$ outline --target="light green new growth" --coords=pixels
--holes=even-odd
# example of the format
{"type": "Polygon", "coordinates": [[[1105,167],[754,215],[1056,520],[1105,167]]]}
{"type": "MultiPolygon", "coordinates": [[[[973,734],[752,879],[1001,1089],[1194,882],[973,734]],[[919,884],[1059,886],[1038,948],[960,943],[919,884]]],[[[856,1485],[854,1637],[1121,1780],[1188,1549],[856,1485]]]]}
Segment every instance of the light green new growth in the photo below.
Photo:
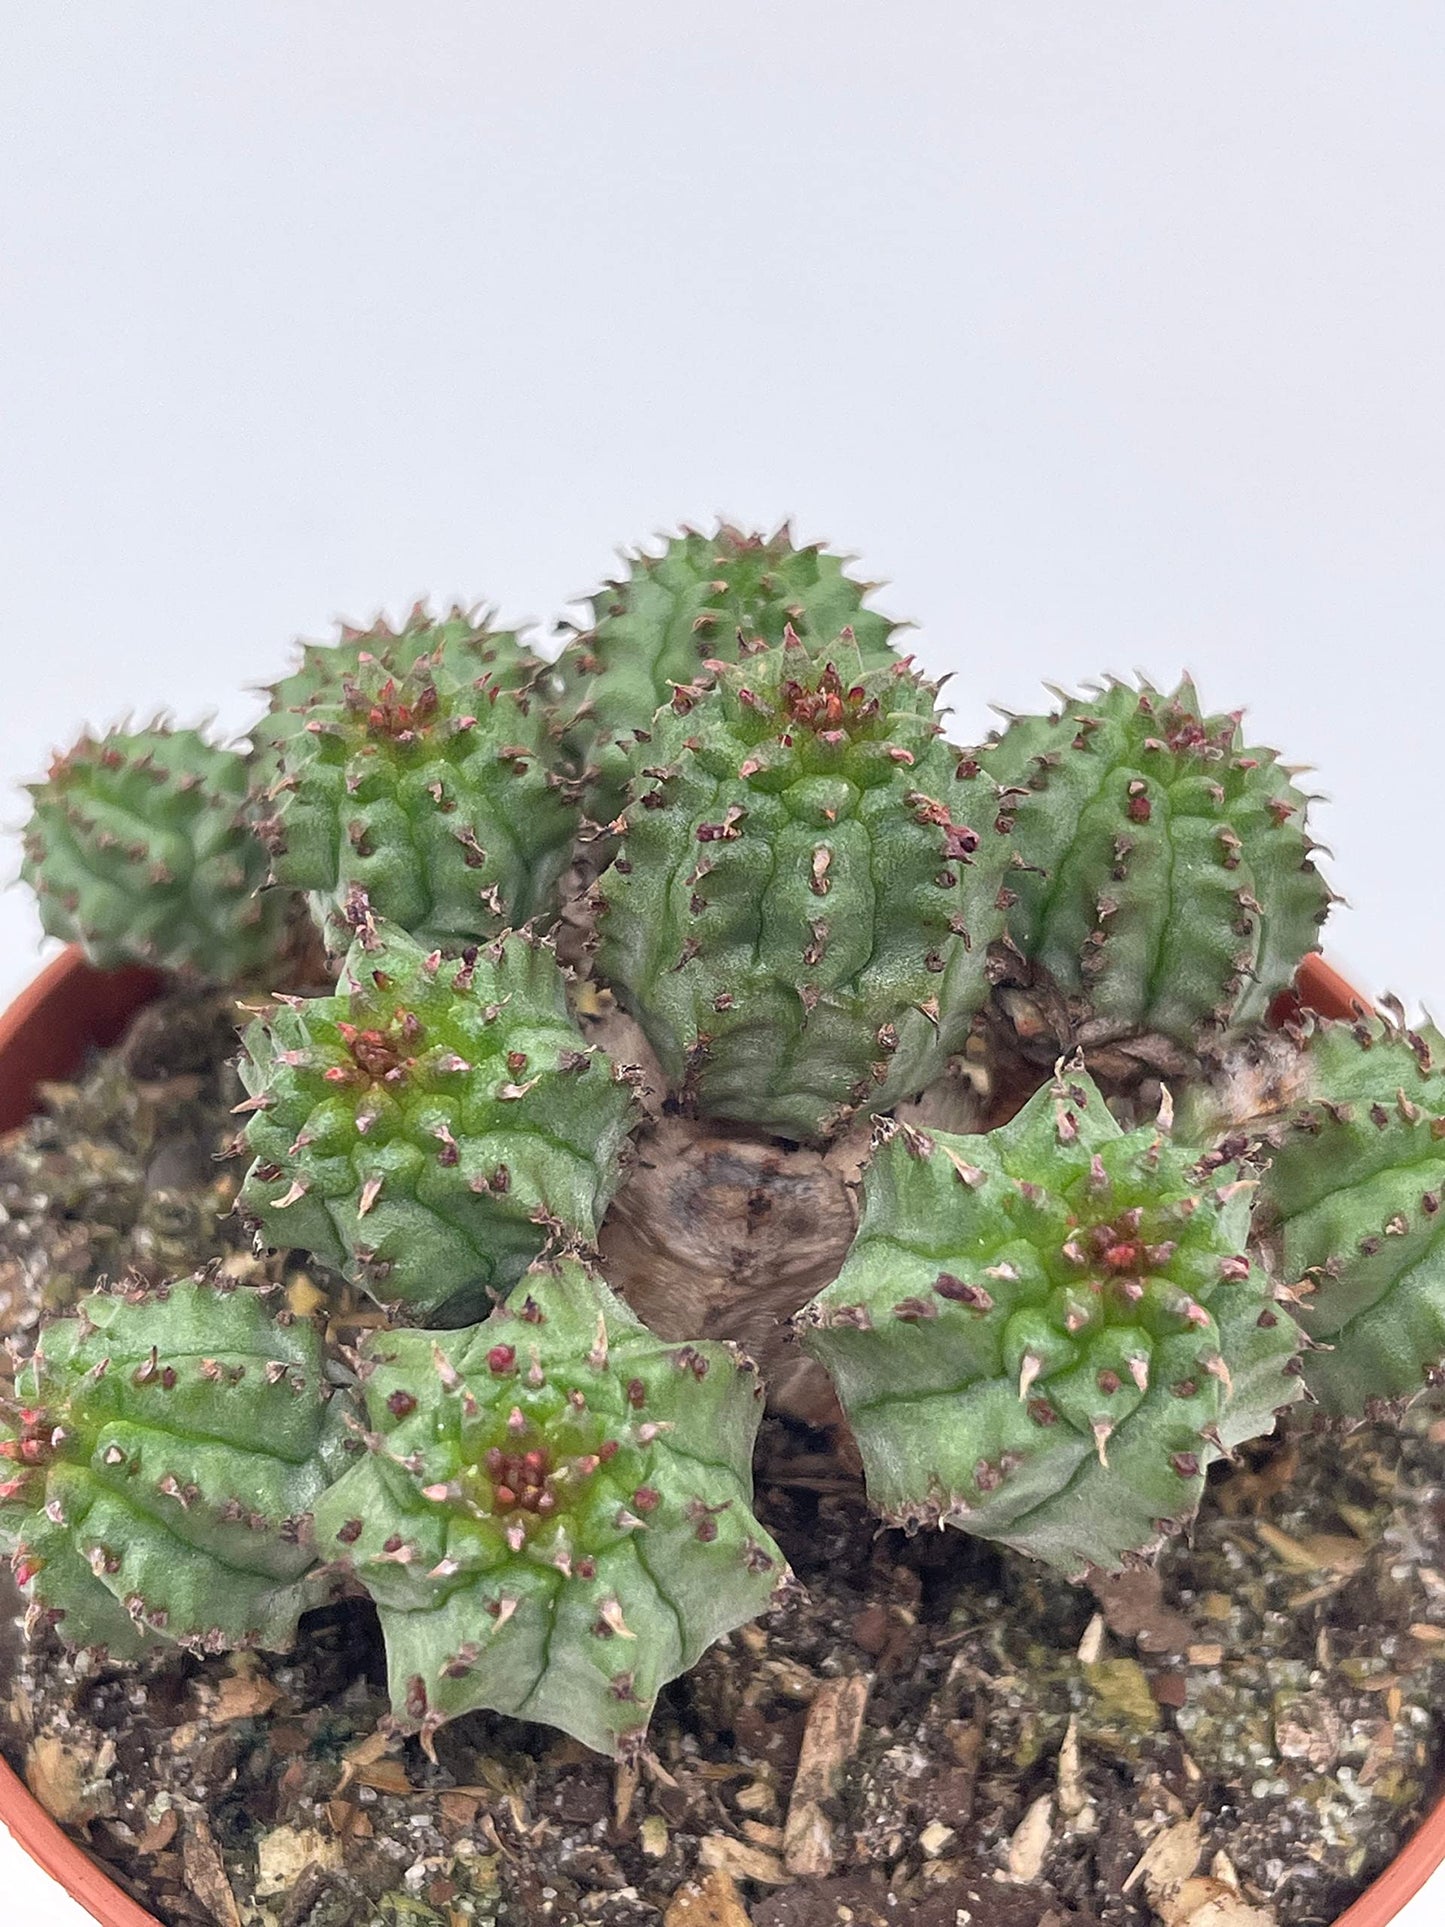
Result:
{"type": "Polygon", "coordinates": [[[317,1330],[268,1309],[266,1294],[191,1281],[156,1290],[89,1297],[77,1316],[52,1323],[20,1372],[0,1426],[0,1452],[10,1469],[0,1486],[0,1535],[29,1603],[29,1625],[54,1627],[69,1646],[101,1648],[114,1661],[171,1644],[211,1653],[238,1646],[290,1647],[299,1613],[326,1595],[313,1570],[312,1514],[330,1478],[339,1468],[340,1411],[332,1411],[317,1330]]]}
{"type": "MultiPolygon", "coordinates": [[[[303,732],[316,704],[341,700],[347,679],[354,679],[366,658],[390,664],[393,673],[403,673],[422,657],[438,657],[450,676],[475,684],[485,679],[496,686],[512,690],[530,689],[548,674],[548,666],[522,640],[516,631],[492,627],[495,611],[454,605],[439,617],[419,601],[398,630],[381,617],[367,629],[344,624],[337,639],[323,643],[301,643],[301,664],[266,691],[269,709],[253,732],[259,751],[303,732]]],[[[279,771],[273,760],[266,777],[269,783],[279,771]]]]}
{"type": "Polygon", "coordinates": [[[1170,1142],[1160,1128],[1122,1132],[1088,1077],[1069,1075],[1038,1092],[1011,1124],[978,1137],[896,1128],[867,1169],[859,1234],[840,1275],[797,1319],[804,1345],[830,1372],[862,1455],[871,1500],[888,1520],[910,1526],[949,1524],[1030,1553],[1071,1574],[1144,1556],[1194,1516],[1211,1458],[1273,1428],[1275,1411],[1298,1397],[1298,1332],[1245,1250],[1251,1185],[1170,1142]]]}
{"type": "Polygon", "coordinates": [[[658,1691],[723,1634],[764,1610],[786,1571],[781,1554],[751,1513],[751,1457],[762,1391],[748,1363],[726,1344],[667,1345],[649,1333],[591,1271],[570,1259],[531,1272],[508,1304],[478,1327],[436,1335],[414,1331],[378,1332],[364,1346],[365,1456],[328,1494],[317,1516],[318,1543],[364,1584],[381,1612],[395,1712],[429,1742],[438,1725],[481,1707],[556,1726],[602,1753],[633,1753],[640,1747],[658,1691]]]}
{"type": "Polygon", "coordinates": [[[280,998],[273,1013],[248,1029],[240,1074],[250,1095],[246,1139],[254,1159],[238,1201],[273,1246],[302,1248],[384,1302],[405,1304],[414,1317],[478,1315],[490,1290],[505,1291],[545,1247],[556,1241],[591,1241],[617,1181],[619,1151],[629,1129],[632,1097],[603,1052],[587,1044],[568,1012],[562,975],[548,946],[519,932],[449,961],[390,926],[363,920],[334,997],[280,998]]]}
{"type": "Polygon", "coordinates": [[[591,600],[593,626],[568,644],[557,664],[567,741],[579,765],[587,766],[586,808],[595,822],[610,823],[624,806],[631,750],[677,687],[709,678],[712,660],[738,661],[741,645],[781,643],[788,627],[810,644],[824,644],[850,628],[867,668],[885,667],[898,659],[891,643],[901,626],[863,606],[876,585],[856,582],[844,572],[848,558],[829,553],[817,544],[795,547],[787,525],[769,537],[721,523],[711,534],[688,529],[665,541],[661,553],[628,555],[626,577],[607,583],[591,600]]]}

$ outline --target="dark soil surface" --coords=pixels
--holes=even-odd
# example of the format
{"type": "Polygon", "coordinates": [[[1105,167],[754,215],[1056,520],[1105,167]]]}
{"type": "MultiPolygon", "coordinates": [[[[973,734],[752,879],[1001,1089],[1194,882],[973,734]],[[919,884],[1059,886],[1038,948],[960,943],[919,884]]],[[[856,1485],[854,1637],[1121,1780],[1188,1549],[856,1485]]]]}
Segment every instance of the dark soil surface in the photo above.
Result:
{"type": "MultiPolygon", "coordinates": [[[[1170,1546],[1156,1571],[1080,1589],[956,1533],[911,1540],[878,1528],[825,1436],[771,1417],[760,1442],[758,1511],[790,1557],[801,1586],[778,1610],[722,1642],[662,1696],[642,1767],[620,1768],[545,1730],[478,1714],[441,1730],[434,1760],[388,1727],[376,1618],[361,1599],[310,1616],[296,1654],[175,1661],[101,1672],[49,1645],[26,1650],[12,1624],[0,1649],[0,1744],[42,1801],[163,1921],[254,1927],[463,1927],[463,1923],[695,1927],[1037,1926],[1298,1927],[1331,1921],[1394,1852],[1434,1788],[1445,1643],[1445,1403],[1418,1405],[1402,1425],[1273,1442],[1215,1478],[1192,1542],[1170,1546]]],[[[41,1306],[59,1311],[103,1277],[172,1275],[210,1257],[243,1283],[277,1280],[306,1311],[329,1302],[330,1282],[286,1258],[259,1259],[228,1210],[239,1170],[214,1158],[232,1135],[234,1012],[224,1002],[179,993],[140,1019],[129,1041],[0,1146],[0,1328],[25,1338],[41,1306]]]]}

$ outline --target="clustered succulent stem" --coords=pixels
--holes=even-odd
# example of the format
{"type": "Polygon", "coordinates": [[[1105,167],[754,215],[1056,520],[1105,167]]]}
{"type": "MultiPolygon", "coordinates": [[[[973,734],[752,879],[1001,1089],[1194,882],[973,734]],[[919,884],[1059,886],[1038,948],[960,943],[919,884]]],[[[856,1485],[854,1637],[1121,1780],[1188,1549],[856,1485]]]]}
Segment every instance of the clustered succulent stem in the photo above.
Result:
{"type": "Polygon", "coordinates": [[[239,1646],[289,1647],[300,1612],[327,1594],[315,1568],[313,1511],[341,1463],[342,1413],[332,1405],[319,1334],[311,1325],[271,1310],[266,1293],[194,1280],[154,1291],[132,1288],[83,1299],[78,1315],[52,1323],[17,1374],[14,1400],[0,1420],[0,1455],[10,1468],[0,1487],[0,1534],[28,1603],[30,1626],[54,1629],[68,1645],[101,1649],[114,1660],[169,1644],[212,1653],[239,1646]]]}
{"type": "Polygon", "coordinates": [[[831,1135],[862,1108],[887,1109],[939,1076],[987,996],[987,945],[1002,932],[1005,878],[1011,859],[1007,812],[991,801],[978,829],[963,812],[959,758],[942,743],[933,687],[902,662],[869,670],[851,636],[813,652],[790,630],[779,648],[748,653],[735,665],[715,664],[716,687],[679,689],[633,754],[633,785],[616,858],[601,882],[599,968],[637,1015],[671,1080],[698,1109],[803,1139],[831,1135]]]}
{"type": "MultiPolygon", "coordinates": [[[[1210,1468],[1307,1399],[1326,1422],[1395,1410],[1445,1372],[1445,1039],[1394,1008],[1344,1024],[1275,1015],[1330,906],[1296,773],[1194,694],[1110,681],[969,747],[949,743],[938,696],[837,554],[724,524],[631,555],[551,664],[473,606],[342,631],[271,688],[248,751],[169,725],[83,737],[33,789],[24,865],[47,927],[104,967],[136,959],[247,991],[238,1211],[261,1245],[304,1255],[337,1313],[368,1328],[293,1318],[261,1290],[196,1276],[153,1290],[122,1280],[47,1324],[0,1407],[0,1528],[35,1632],[121,1660],[165,1650],[287,1645],[306,1606],[363,1589],[381,1614],[395,1719],[429,1746],[446,1719],[484,1709],[552,1724],[606,1754],[636,1755],[661,1687],[773,1598],[787,1566],[752,1509],[751,1458],[764,1387],[736,1347],[655,1335],[602,1273],[597,1244],[617,1186],[689,1131],[718,1150],[748,1138],[718,1191],[765,1215],[803,1159],[861,1171],[861,1219],[844,1263],[794,1321],[802,1346],[830,1375],[880,1517],[907,1530],[952,1525],[1075,1575],[1145,1560],[1195,1516],[1210,1468]],[[300,982],[284,926],[306,900],[317,980],[300,982]],[[938,1126],[943,1081],[974,1126],[938,1126]]],[[[694,1282],[676,1253],[660,1325],[677,1331],[694,1282]]]]}
{"type": "Polygon", "coordinates": [[[1032,1553],[1072,1574],[1146,1556],[1195,1513],[1209,1462],[1230,1447],[1227,1435],[1255,1437],[1298,1395],[1296,1327],[1246,1250],[1252,1184],[1171,1142],[1157,1125],[1124,1132],[1087,1075],[1067,1071],[1036,1094],[1012,1123],[976,1139],[900,1127],[879,1150],[866,1175],[859,1235],[839,1277],[798,1318],[805,1345],[829,1367],[862,1454],[872,1499],[884,1515],[911,1528],[947,1522],[1032,1553]],[[1233,1339],[1243,1335],[1273,1369],[1235,1386],[1233,1339]]]}
{"type": "Polygon", "coordinates": [[[563,977],[547,944],[527,933],[509,933],[456,959],[423,948],[404,930],[363,917],[334,997],[282,998],[247,1031],[241,1072],[249,1092],[245,1137],[253,1159],[239,1202],[271,1244],[304,1248],[382,1301],[428,1317],[484,1309],[487,1292],[507,1290],[540,1252],[559,1241],[592,1240],[613,1189],[633,1103],[630,1087],[605,1054],[587,1043],[568,1011],[563,977]]]}
{"type": "Polygon", "coordinates": [[[239,752],[212,744],[198,732],[159,725],[137,732],[115,730],[98,739],[86,736],[53,762],[47,781],[31,787],[34,810],[25,836],[23,874],[35,891],[46,932],[82,945],[91,961],[105,969],[136,961],[222,980],[248,980],[276,964],[286,912],[285,892],[265,890],[268,866],[249,801],[247,761],[239,752]]]}
{"type": "Polygon", "coordinates": [[[761,1388],[748,1362],[724,1344],[669,1345],[651,1335],[582,1263],[568,1259],[530,1272],[510,1301],[480,1326],[442,1334],[396,1331],[370,1338],[364,1350],[365,1454],[328,1494],[318,1516],[318,1542],[355,1574],[377,1602],[386,1632],[395,1713],[425,1735],[458,1713],[483,1707],[545,1721],[610,1754],[639,1745],[659,1690],[722,1634],[763,1610],[786,1574],[784,1558],[751,1513],[751,1450],[761,1411],[761,1388]]]}

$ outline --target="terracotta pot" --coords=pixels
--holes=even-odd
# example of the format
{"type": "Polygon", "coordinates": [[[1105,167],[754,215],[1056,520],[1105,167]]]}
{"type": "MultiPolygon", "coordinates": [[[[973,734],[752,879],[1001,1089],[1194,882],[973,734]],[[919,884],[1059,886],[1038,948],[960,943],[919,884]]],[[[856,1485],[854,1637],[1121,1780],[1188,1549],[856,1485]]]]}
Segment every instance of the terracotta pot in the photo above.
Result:
{"type": "MultiPolygon", "coordinates": [[[[78,1071],[89,1049],[116,1043],[133,1015],[158,994],[165,980],[158,972],[136,969],[106,974],[90,968],[77,950],[67,950],[52,962],[0,1019],[0,1131],[21,1124],[33,1108],[38,1085],[78,1071]]],[[[37,1802],[22,1781],[0,1759],[0,1819],[23,1849],[82,1907],[106,1927],[159,1927],[152,1916],[131,1900],[37,1802]]]]}
{"type": "MultiPolygon", "coordinates": [[[[9,1129],[29,1115],[38,1084],[75,1073],[89,1049],[117,1042],[131,1016],[158,994],[164,980],[155,972],[136,969],[106,975],[91,969],[73,949],[56,958],[0,1020],[0,1129],[9,1129]]],[[[154,1918],[125,1895],[108,1876],[42,1809],[21,1780],[0,1760],[0,1819],[19,1843],[102,1927],[159,1927],[154,1918]]],[[[1337,1923],[1335,1927],[1386,1927],[1445,1859],[1445,1800],[1443,1796],[1387,1869],[1337,1923]]],[[[1370,1007],[1337,971],[1319,957],[1310,957],[1301,968],[1294,991],[1288,1000],[1330,1017],[1346,1017],[1370,1007]]]]}

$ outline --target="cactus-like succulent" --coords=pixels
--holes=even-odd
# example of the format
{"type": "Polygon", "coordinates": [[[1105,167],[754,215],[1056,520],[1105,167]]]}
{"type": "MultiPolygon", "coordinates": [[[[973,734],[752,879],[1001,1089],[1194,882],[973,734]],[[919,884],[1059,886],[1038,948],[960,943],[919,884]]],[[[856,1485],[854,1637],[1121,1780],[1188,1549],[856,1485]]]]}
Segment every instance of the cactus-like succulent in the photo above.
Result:
{"type": "Polygon", "coordinates": [[[784,643],[717,666],[717,685],[704,691],[679,690],[634,754],[634,778],[617,857],[599,883],[599,968],[638,1018],[671,1081],[703,1111],[800,1137],[824,1136],[867,1103],[881,1109],[916,1092],[940,1073],[985,998],[988,944],[1002,931],[1007,821],[990,798],[977,830],[960,805],[981,798],[941,739],[932,686],[903,662],[871,671],[848,637],[812,651],[790,632],[784,643]]]}
{"type": "Polygon", "coordinates": [[[29,1604],[30,1628],[53,1627],[70,1646],[100,1648],[117,1660],[170,1644],[208,1652],[252,1644],[283,1650],[293,1641],[298,1613],[320,1599],[311,1530],[313,1510],[340,1463],[341,1413],[332,1408],[317,1331],[269,1310],[264,1293],[193,1280],[156,1290],[93,1295],[78,1313],[48,1326],[0,1412],[0,1535],[29,1604]]]}
{"type": "Polygon", "coordinates": [[[1044,717],[1018,717],[976,756],[979,782],[1002,786],[1015,805],[1014,834],[1020,860],[1009,932],[1018,948],[1083,1006],[1085,1043],[1152,1031],[1194,1049],[1237,1027],[1259,1022],[1307,952],[1314,950],[1331,895],[1314,866],[1306,819],[1307,800],[1273,750],[1246,746],[1238,715],[1205,716],[1187,680],[1171,695],[1115,682],[1044,717]]]}
{"type": "Polygon", "coordinates": [[[740,643],[780,643],[788,626],[808,642],[827,643],[850,627],[867,668],[882,667],[897,659],[890,640],[901,627],[863,605],[876,585],[857,582],[845,572],[847,560],[815,544],[796,547],[786,525],[769,537],[721,523],[711,534],[689,529],[665,541],[661,553],[628,555],[626,577],[608,583],[591,598],[592,627],[571,640],[558,661],[570,749],[587,770],[586,807],[597,823],[612,822],[624,804],[631,748],[676,687],[691,685],[708,676],[712,660],[736,661],[740,643]]]}
{"type": "Polygon", "coordinates": [[[402,931],[363,919],[335,996],[279,999],[273,1012],[248,1029],[240,1073],[248,1091],[246,1141],[254,1158],[239,1200],[272,1245],[303,1248],[386,1303],[404,1303],[415,1316],[480,1312],[488,1289],[502,1291],[555,1239],[591,1241],[616,1182],[619,1151],[629,1125],[632,1095],[603,1053],[587,1045],[568,1012],[562,974],[545,942],[514,932],[457,960],[426,951],[402,931]]]}
{"type": "Polygon", "coordinates": [[[488,1708],[557,1726],[602,1753],[625,1752],[641,1743],[658,1691],[724,1633],[763,1611],[786,1572],[782,1556],[751,1513],[751,1452],[760,1412],[760,1385],[742,1357],[726,1344],[674,1345],[655,1339],[585,1266],[571,1259],[532,1271],[507,1305],[479,1326],[438,1335],[410,1330],[374,1334],[364,1346],[365,1455],[328,1493],[317,1513],[317,1546],[352,1570],[380,1608],[395,1713],[425,1738],[448,1718],[488,1708]]]}
{"type": "Polygon", "coordinates": [[[513,630],[493,627],[494,611],[454,604],[443,614],[435,616],[424,602],[417,602],[399,629],[379,617],[368,629],[344,624],[334,641],[302,644],[300,665],[266,691],[269,710],[253,731],[258,748],[277,744],[304,731],[316,703],[341,700],[346,679],[355,677],[365,657],[389,664],[394,673],[407,671],[419,658],[438,656],[458,681],[484,682],[511,690],[530,689],[548,674],[548,667],[513,630]]]}
{"type": "Polygon", "coordinates": [[[1317,1347],[1305,1355],[1305,1382],[1326,1414],[1359,1418],[1379,1404],[1412,1398],[1439,1377],[1445,1353],[1445,1039],[1430,1025],[1414,1031],[1393,1014],[1346,1023],[1318,1022],[1305,1048],[1310,1092],[1266,1130],[1272,1158],[1262,1184],[1256,1223],[1276,1251],[1286,1282],[1299,1290],[1295,1316],[1317,1347]]]}
{"type": "Polygon", "coordinates": [[[22,874],[35,891],[47,934],[81,944],[91,961],[105,969],[136,961],[195,972],[219,981],[250,978],[272,961],[280,944],[286,911],[282,892],[262,893],[269,866],[248,808],[247,760],[236,751],[210,743],[197,731],[156,724],[146,730],[85,737],[55,760],[45,781],[30,787],[34,810],[25,834],[22,874]]]}
{"type": "Polygon", "coordinates": [[[840,1275],[797,1319],[805,1345],[830,1371],[862,1454],[871,1500],[889,1520],[909,1525],[950,1524],[1028,1552],[1068,1572],[1118,1566],[1194,1516],[1211,1458],[1273,1428],[1275,1411],[1298,1397],[1298,1331],[1246,1249],[1252,1185],[1229,1168],[1172,1143],[1160,1128],[1123,1132],[1086,1076],[1069,1074],[1038,1092],[1011,1124],[977,1137],[896,1128],[866,1173],[860,1232],[840,1275]]]}
{"type": "Polygon", "coordinates": [[[263,828],[276,880],[306,892],[317,924],[336,948],[345,948],[347,906],[357,891],[365,891],[375,909],[425,943],[454,951],[551,912],[579,819],[571,788],[555,767],[556,749],[546,708],[533,685],[538,664],[512,636],[456,615],[443,622],[416,621],[396,635],[348,636],[336,650],[309,650],[299,672],[272,692],[272,715],[258,731],[268,774],[263,828]]]}
{"type": "MultiPolygon", "coordinates": [[[[1111,682],[960,752],[944,742],[936,696],[838,555],[722,524],[629,557],[551,666],[476,609],[344,631],[274,686],[248,756],[166,727],[83,740],[36,789],[24,860],[47,926],[105,965],[137,959],[197,972],[215,1006],[275,964],[240,1066],[248,1166],[227,1240],[207,1227],[237,1186],[221,1175],[175,1251],[168,1183],[206,1159],[176,1122],[97,1138],[98,1191],[69,1235],[67,1114],[31,1123],[7,1187],[47,1196],[55,1237],[8,1244],[61,1280],[98,1265],[117,1224],[153,1277],[257,1232],[275,1253],[228,1256],[275,1278],[303,1251],[378,1302],[355,1351],[344,1292],[324,1333],[211,1280],[100,1293],[46,1329],[0,1406],[0,1533],[39,1629],[116,1658],[289,1642],[304,1606],[370,1594],[382,1618],[395,1717],[428,1748],[445,1720],[482,1708],[553,1725],[602,1752],[636,1760],[660,1689],[772,1598],[786,1566],[751,1510],[750,1459],[762,1398],[752,1360],[693,1331],[746,1333],[766,1367],[800,1336],[773,1392],[782,1414],[851,1428],[876,1511],[905,1530],[950,1524],[1075,1576],[1145,1560],[1194,1517],[1210,1467],[1307,1395],[1330,1417],[1384,1416],[1445,1376],[1445,1038],[1400,1013],[1325,1024],[1281,998],[1329,908],[1296,773],[1194,694],[1111,682]],[[333,988],[283,935],[290,892],[303,891],[342,974],[333,988]],[[556,949],[596,965],[580,986],[559,967],[556,949]],[[650,1068],[618,1068],[589,1035],[650,1068]]],[[[145,1108],[150,1068],[192,1068],[147,1047],[121,1060],[145,1108]]],[[[217,1083],[193,1107],[209,1129],[217,1083]]]]}

